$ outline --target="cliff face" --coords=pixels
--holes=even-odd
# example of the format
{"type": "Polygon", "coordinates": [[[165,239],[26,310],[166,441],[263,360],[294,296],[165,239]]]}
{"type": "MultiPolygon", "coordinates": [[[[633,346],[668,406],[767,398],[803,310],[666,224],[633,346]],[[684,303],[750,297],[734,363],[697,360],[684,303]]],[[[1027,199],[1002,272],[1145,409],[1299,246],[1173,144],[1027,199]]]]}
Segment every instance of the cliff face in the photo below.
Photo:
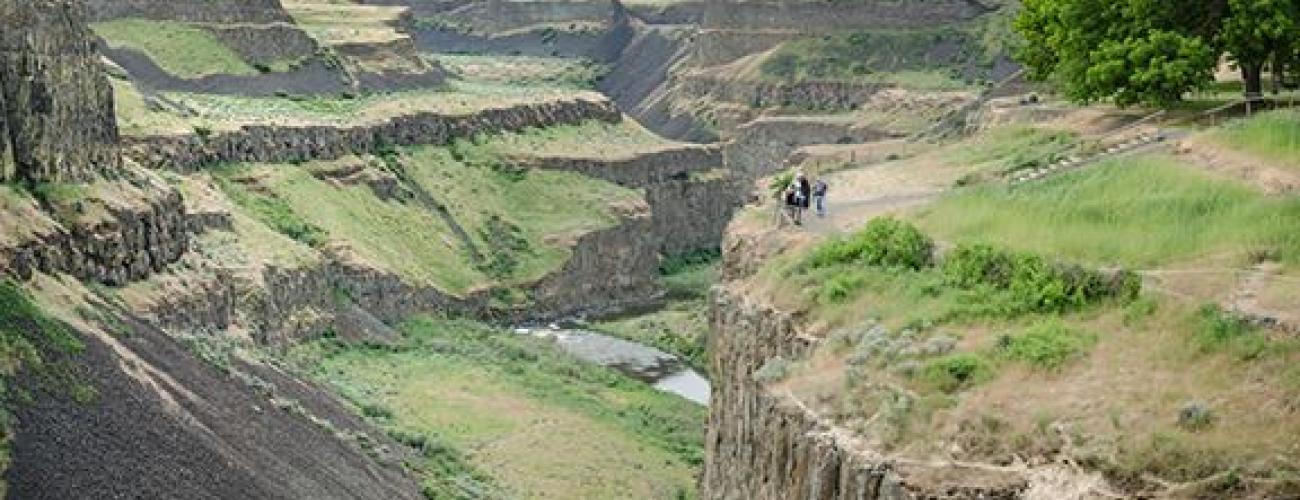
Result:
{"type": "Polygon", "coordinates": [[[52,347],[44,337],[34,349],[39,363],[5,352],[4,387],[24,397],[3,397],[5,449],[3,489],[16,498],[124,497],[243,498],[419,498],[419,488],[399,463],[406,458],[401,446],[370,426],[327,391],[257,362],[225,359],[225,366],[194,354],[177,338],[128,312],[111,290],[91,291],[85,282],[119,285],[144,282],[188,254],[191,233],[222,222],[188,216],[180,193],[158,176],[120,158],[111,90],[101,71],[93,37],[81,22],[77,4],[65,0],[0,1],[0,170],[6,183],[0,186],[0,278],[6,282],[6,319],[0,330],[5,345],[19,345],[57,329],[67,333],[69,347],[52,347]],[[23,281],[22,291],[15,293],[8,281],[23,281]],[[379,452],[362,448],[361,443],[383,446],[379,452]]]}
{"type": "Polygon", "coordinates": [[[291,18],[281,7],[279,0],[210,0],[183,2],[168,0],[84,0],[91,21],[95,21],[131,17],[164,20],[177,20],[193,22],[255,22],[259,23],[290,22],[291,18]]]}
{"type": "Polygon", "coordinates": [[[713,390],[706,444],[703,498],[716,499],[829,500],[1020,499],[1029,485],[1025,478],[1013,471],[978,466],[896,460],[875,452],[853,437],[850,431],[834,427],[785,393],[756,381],[753,375],[772,358],[795,359],[812,347],[814,341],[800,336],[794,317],[746,297],[742,291],[722,290],[716,293],[711,316],[711,366],[713,390]]]}
{"type": "Polygon", "coordinates": [[[702,26],[707,29],[750,30],[795,29],[816,29],[824,31],[853,30],[875,28],[901,28],[927,26],[970,19],[989,10],[974,1],[959,0],[904,1],[890,0],[867,0],[848,2],[805,1],[793,0],[725,0],[710,2],[704,12],[702,26]]]}
{"type": "Polygon", "coordinates": [[[80,278],[113,285],[143,278],[179,258],[187,248],[188,224],[184,217],[179,194],[159,180],[139,172],[129,172],[121,162],[111,88],[102,72],[93,37],[80,21],[77,4],[49,1],[0,3],[0,133],[0,180],[22,182],[41,195],[44,214],[35,207],[13,220],[0,221],[0,232],[12,236],[0,239],[0,269],[27,280],[34,271],[72,274],[80,278]]]}
{"type": "Polygon", "coordinates": [[[31,182],[76,182],[91,179],[98,173],[115,171],[120,164],[117,148],[118,134],[114,114],[112,90],[100,69],[95,44],[87,28],[78,22],[75,4],[45,0],[0,2],[0,15],[4,29],[0,31],[0,120],[0,131],[6,131],[7,141],[0,141],[0,165],[12,158],[13,168],[0,168],[0,180],[20,179],[31,182]]]}
{"type": "Polygon", "coordinates": [[[937,500],[1055,498],[1051,496],[1025,496],[1031,484],[1024,470],[944,461],[915,460],[892,456],[868,443],[853,430],[837,426],[833,420],[812,410],[787,389],[756,379],[755,374],[776,357],[788,361],[807,359],[821,340],[804,334],[802,317],[774,306],[745,283],[764,263],[790,249],[771,233],[750,231],[739,223],[730,229],[723,247],[722,286],[716,287],[710,305],[710,367],[712,390],[701,498],[720,500],[937,500]]]}
{"type": "Polygon", "coordinates": [[[206,137],[195,135],[143,137],[128,140],[126,154],[149,168],[174,170],[188,172],[213,164],[243,162],[285,162],[339,158],[346,155],[373,152],[381,147],[446,144],[454,138],[568,124],[576,124],[586,120],[618,121],[622,117],[607,100],[575,99],[489,109],[467,115],[420,113],[397,117],[382,123],[341,128],[326,126],[246,126],[237,131],[222,132],[206,137]]]}

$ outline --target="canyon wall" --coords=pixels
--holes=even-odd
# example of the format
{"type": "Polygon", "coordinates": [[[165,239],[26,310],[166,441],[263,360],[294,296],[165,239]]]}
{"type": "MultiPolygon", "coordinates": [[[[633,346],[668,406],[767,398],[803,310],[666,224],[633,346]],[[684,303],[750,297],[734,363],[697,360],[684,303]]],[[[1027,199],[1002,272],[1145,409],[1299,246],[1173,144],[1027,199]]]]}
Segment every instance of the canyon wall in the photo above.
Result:
{"type": "Polygon", "coordinates": [[[174,20],[190,22],[215,22],[219,23],[238,22],[260,23],[291,22],[291,18],[284,10],[278,0],[213,0],[191,1],[159,0],[84,0],[91,21],[100,21],[121,18],[143,18],[159,20],[174,20]]]}
{"type": "Polygon", "coordinates": [[[570,171],[644,191],[652,214],[651,232],[654,240],[649,243],[665,255],[678,255],[717,248],[721,242],[725,228],[735,212],[747,201],[750,185],[746,178],[725,167],[721,147],[713,145],[679,145],[652,152],[645,152],[624,157],[600,158],[533,157],[513,159],[514,163],[524,167],[570,171]]]}
{"type": "Polygon", "coordinates": [[[1021,498],[1029,483],[1015,472],[973,466],[894,459],[874,451],[854,437],[851,431],[834,426],[803,406],[795,397],[755,380],[754,374],[772,358],[797,359],[813,347],[817,341],[799,335],[796,318],[750,298],[742,290],[718,289],[711,310],[711,356],[712,390],[702,497],[717,500],[947,500],[972,499],[1007,500],[1021,498]]]}
{"type": "Polygon", "coordinates": [[[109,284],[121,284],[147,276],[179,258],[187,250],[189,221],[185,218],[179,193],[153,177],[128,170],[122,163],[111,87],[103,74],[91,33],[81,22],[78,4],[44,1],[0,3],[0,96],[0,130],[5,130],[0,181],[21,182],[39,198],[5,207],[13,212],[0,225],[0,271],[28,280],[34,271],[71,274],[82,279],[109,284]],[[107,191],[110,196],[91,199],[67,199],[93,191],[107,191]],[[44,215],[36,201],[54,213],[44,215]]]}
{"type": "Polygon", "coordinates": [[[789,166],[786,161],[799,147],[816,144],[856,144],[887,139],[893,137],[889,133],[866,127],[857,127],[852,120],[839,120],[832,118],[771,117],[758,119],[739,127],[735,133],[736,137],[725,146],[726,161],[730,168],[753,177],[767,176],[789,166]]]}
{"type": "Polygon", "coordinates": [[[192,172],[213,164],[248,162],[270,163],[336,159],[347,155],[369,153],[392,146],[433,145],[445,144],[458,137],[471,137],[478,134],[520,131],[526,128],[576,124],[589,120],[599,120],[613,123],[621,120],[621,115],[607,100],[592,98],[577,98],[489,109],[465,115],[426,112],[400,116],[376,124],[348,126],[287,126],[249,125],[234,131],[216,132],[206,136],[196,134],[128,138],[125,153],[148,168],[192,172]]]}
{"type": "Polygon", "coordinates": [[[0,106],[0,130],[7,130],[7,146],[0,158],[11,158],[14,167],[0,170],[0,180],[20,179],[29,182],[77,182],[94,178],[98,173],[116,170],[121,165],[117,149],[118,133],[114,113],[112,89],[100,70],[96,45],[88,29],[79,21],[77,4],[52,3],[47,0],[25,0],[0,2],[0,15],[4,28],[0,33],[0,106]]]}
{"type": "Polygon", "coordinates": [[[153,273],[188,255],[189,234],[199,226],[221,226],[220,218],[202,220],[186,215],[181,195],[160,177],[120,159],[111,96],[90,34],[79,19],[79,4],[63,0],[0,1],[0,99],[6,181],[0,188],[0,277],[23,282],[21,292],[6,286],[4,344],[26,346],[32,353],[5,353],[4,387],[24,397],[3,398],[5,449],[3,489],[14,498],[76,498],[88,495],[127,498],[420,498],[419,487],[402,465],[413,453],[363,421],[347,404],[308,382],[255,362],[201,356],[176,337],[132,315],[113,293],[87,284],[152,286],[153,273]]]}
{"type": "Polygon", "coordinates": [[[820,32],[885,28],[925,27],[971,19],[990,10],[977,2],[969,0],[931,0],[921,1],[899,0],[820,1],[778,0],[722,0],[708,3],[703,15],[702,27],[735,30],[801,29],[820,32]]]}

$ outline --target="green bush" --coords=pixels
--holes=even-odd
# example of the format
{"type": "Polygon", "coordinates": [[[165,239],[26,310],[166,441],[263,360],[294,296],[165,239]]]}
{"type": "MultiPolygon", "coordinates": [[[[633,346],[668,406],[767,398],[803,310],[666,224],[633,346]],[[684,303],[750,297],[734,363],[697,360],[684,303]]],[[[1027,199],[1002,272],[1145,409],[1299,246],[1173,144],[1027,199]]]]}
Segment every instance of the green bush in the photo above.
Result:
{"type": "Polygon", "coordinates": [[[992,364],[982,356],[974,353],[959,353],[929,360],[926,364],[922,373],[925,380],[944,392],[954,392],[991,378],[994,369],[992,364]]]}
{"type": "Polygon", "coordinates": [[[753,380],[762,383],[771,383],[780,381],[788,377],[792,369],[792,363],[779,356],[770,359],[765,362],[763,366],[753,373],[753,380]]]}
{"type": "Polygon", "coordinates": [[[965,288],[972,288],[981,284],[985,284],[1000,288],[1006,288],[1010,286],[1015,260],[1009,252],[983,244],[970,244],[959,246],[946,257],[941,269],[950,284],[965,288]]]}
{"type": "Polygon", "coordinates": [[[780,198],[787,187],[788,187],[794,182],[795,174],[794,170],[788,170],[773,177],[769,183],[768,187],[774,197],[780,198]]]}
{"type": "Polygon", "coordinates": [[[1014,252],[982,244],[959,245],[947,256],[942,267],[945,278],[952,285],[968,289],[988,287],[1009,292],[1010,299],[1009,312],[1062,312],[1080,308],[1110,298],[1126,302],[1136,299],[1141,289],[1140,277],[1132,273],[1121,271],[1112,276],[1107,276],[1098,271],[1079,266],[1053,262],[1035,254],[1014,252]]]}
{"type": "Polygon", "coordinates": [[[871,220],[865,228],[847,239],[841,238],[831,240],[817,247],[810,256],[809,263],[813,268],[823,268],[840,264],[859,263],[871,266],[908,268],[918,270],[932,265],[934,245],[932,240],[913,225],[890,217],[882,217],[871,220]]]}
{"type": "Polygon", "coordinates": [[[999,347],[1006,357],[1012,360],[1023,362],[1042,370],[1058,370],[1068,362],[1081,356],[1096,340],[1094,335],[1073,330],[1057,320],[1050,320],[1035,324],[1020,334],[1001,337],[999,347]]]}

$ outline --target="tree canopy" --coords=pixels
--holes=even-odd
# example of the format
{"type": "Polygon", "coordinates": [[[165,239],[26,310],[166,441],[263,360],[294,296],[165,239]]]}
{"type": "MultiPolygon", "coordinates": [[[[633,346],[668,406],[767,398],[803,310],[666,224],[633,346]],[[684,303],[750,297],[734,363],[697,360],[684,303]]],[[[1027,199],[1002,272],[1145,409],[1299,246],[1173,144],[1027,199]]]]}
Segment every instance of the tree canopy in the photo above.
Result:
{"type": "Polygon", "coordinates": [[[1188,92],[1210,84],[1222,55],[1240,66],[1247,93],[1259,93],[1262,89],[1262,73],[1266,62],[1290,62],[1300,48],[1300,0],[1026,0],[1014,26],[1028,40],[1017,55],[1033,79],[1054,81],[1073,101],[1088,102],[1110,98],[1120,105],[1145,104],[1164,106],[1181,99],[1188,92]]]}

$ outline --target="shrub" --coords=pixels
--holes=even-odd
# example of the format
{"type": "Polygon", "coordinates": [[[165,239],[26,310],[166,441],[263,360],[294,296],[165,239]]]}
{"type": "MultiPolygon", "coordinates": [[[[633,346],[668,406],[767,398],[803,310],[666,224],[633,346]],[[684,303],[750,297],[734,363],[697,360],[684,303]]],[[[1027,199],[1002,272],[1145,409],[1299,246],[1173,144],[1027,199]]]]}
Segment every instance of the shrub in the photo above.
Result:
{"type": "Polygon", "coordinates": [[[1199,324],[1194,337],[1196,344],[1202,352],[1212,352],[1226,350],[1230,351],[1243,360],[1257,359],[1267,352],[1270,343],[1265,334],[1248,320],[1240,315],[1224,310],[1216,304],[1207,304],[1199,310],[1197,317],[1199,324]]]}
{"type": "Polygon", "coordinates": [[[1009,287],[1015,262],[1010,253],[984,244],[974,244],[972,245],[960,245],[946,257],[942,267],[943,274],[950,284],[966,288],[972,288],[981,284],[986,284],[1001,288],[1009,287]]]}
{"type": "Polygon", "coordinates": [[[795,175],[794,171],[788,170],[775,176],[769,183],[768,187],[774,197],[780,198],[787,187],[788,187],[793,183],[795,175]]]}
{"type": "Polygon", "coordinates": [[[860,274],[848,272],[849,273],[839,273],[824,281],[817,292],[819,301],[829,303],[838,303],[842,302],[850,297],[866,283],[865,277],[860,274]]]}
{"type": "Polygon", "coordinates": [[[955,392],[987,379],[992,375],[993,367],[985,358],[977,354],[969,353],[960,353],[937,358],[928,361],[922,373],[926,381],[945,392],[955,392]]]}
{"type": "Polygon", "coordinates": [[[1002,337],[999,342],[1002,352],[1010,359],[1026,363],[1036,368],[1047,370],[1058,370],[1069,361],[1082,355],[1095,341],[1095,336],[1075,331],[1055,319],[1035,324],[1018,335],[1002,337]]]}
{"type": "Polygon", "coordinates": [[[393,417],[392,411],[386,407],[378,404],[363,404],[360,409],[363,415],[370,418],[389,419],[393,417]]]}
{"type": "Polygon", "coordinates": [[[1083,307],[1108,298],[1114,298],[1126,302],[1137,299],[1141,289],[1140,276],[1124,270],[1109,277],[1098,271],[1079,266],[1053,262],[1034,254],[1013,252],[983,244],[965,244],[959,246],[947,256],[941,269],[948,283],[967,289],[986,287],[1009,291],[1011,312],[1062,312],[1083,307]]]}
{"type": "Polygon", "coordinates": [[[1212,411],[1206,403],[1194,401],[1187,403],[1180,409],[1178,417],[1178,425],[1185,430],[1194,431],[1204,430],[1212,425],[1214,421],[1214,416],[1212,411]]]}
{"type": "Polygon", "coordinates": [[[931,265],[934,246],[933,241],[913,225],[890,217],[882,217],[871,220],[863,230],[846,239],[834,239],[817,247],[810,256],[809,263],[814,268],[830,267],[834,265],[858,262],[872,266],[908,268],[918,270],[931,265]]]}

